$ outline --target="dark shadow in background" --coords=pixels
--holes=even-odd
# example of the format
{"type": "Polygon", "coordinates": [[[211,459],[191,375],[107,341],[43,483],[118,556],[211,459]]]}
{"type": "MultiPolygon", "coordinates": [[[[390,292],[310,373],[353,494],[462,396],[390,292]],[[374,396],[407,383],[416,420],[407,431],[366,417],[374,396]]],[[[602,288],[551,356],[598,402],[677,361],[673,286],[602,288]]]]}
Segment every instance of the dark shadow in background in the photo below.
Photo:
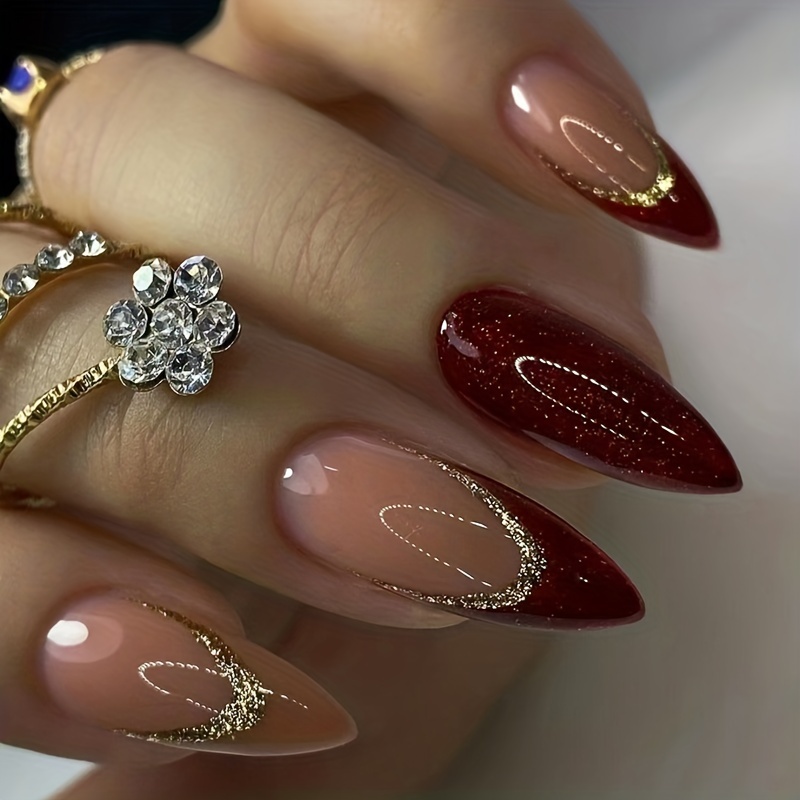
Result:
{"type": "MultiPolygon", "coordinates": [[[[15,57],[21,53],[41,56],[60,61],[79,51],[120,41],[140,39],[176,42],[184,41],[209,23],[217,12],[220,0],[106,0],[0,0],[0,81],[4,81],[15,57]]],[[[0,113],[0,197],[7,196],[17,184],[13,156],[14,131],[0,113]]]]}

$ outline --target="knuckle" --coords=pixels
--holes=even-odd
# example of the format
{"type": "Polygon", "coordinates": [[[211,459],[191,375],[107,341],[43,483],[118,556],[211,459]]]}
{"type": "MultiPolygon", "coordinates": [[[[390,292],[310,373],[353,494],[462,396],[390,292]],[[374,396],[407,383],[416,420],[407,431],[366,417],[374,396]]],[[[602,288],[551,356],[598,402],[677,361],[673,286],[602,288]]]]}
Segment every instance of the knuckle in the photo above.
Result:
{"type": "Polygon", "coordinates": [[[288,202],[277,192],[267,199],[256,228],[252,247],[254,263],[271,263],[279,284],[285,286],[292,300],[325,317],[341,317],[349,298],[357,296],[360,285],[370,273],[363,265],[379,231],[388,223],[396,221],[403,213],[404,202],[395,177],[385,174],[372,166],[367,170],[355,159],[332,159],[330,168],[312,176],[307,184],[288,202]],[[273,211],[278,205],[280,213],[273,211]]]}
{"type": "Polygon", "coordinates": [[[131,124],[131,106],[143,104],[145,94],[154,81],[154,74],[160,67],[161,61],[169,51],[162,46],[140,45],[116,46],[98,63],[77,74],[69,88],[54,97],[51,108],[39,127],[35,141],[35,159],[38,187],[51,205],[69,207],[70,217],[90,218],[104,209],[92,207],[92,197],[101,196],[105,206],[125,184],[119,179],[125,170],[137,169],[136,158],[128,157],[138,152],[135,139],[137,132],[136,126],[131,124]],[[86,107],[92,107],[93,113],[85,114],[86,107]]]}

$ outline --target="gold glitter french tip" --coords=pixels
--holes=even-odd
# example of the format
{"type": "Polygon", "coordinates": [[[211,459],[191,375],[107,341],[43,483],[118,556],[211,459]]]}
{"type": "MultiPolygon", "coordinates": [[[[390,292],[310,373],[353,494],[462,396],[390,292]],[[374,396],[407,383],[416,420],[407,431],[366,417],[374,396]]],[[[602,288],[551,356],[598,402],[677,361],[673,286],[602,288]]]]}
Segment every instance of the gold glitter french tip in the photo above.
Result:
{"type": "Polygon", "coordinates": [[[220,635],[178,613],[147,603],[107,595],[85,598],[60,615],[47,634],[42,657],[43,680],[57,706],[73,717],[121,735],[161,744],[206,751],[252,756],[299,754],[333,748],[352,740],[357,733],[352,719],[320,686],[288,663],[241,637],[220,635]]]}
{"type": "Polygon", "coordinates": [[[606,212],[623,222],[648,234],[687,246],[710,249],[719,243],[719,231],[713,211],[701,188],[686,166],[668,145],[590,80],[551,57],[537,57],[524,62],[513,72],[509,87],[504,87],[504,118],[511,136],[534,160],[542,162],[573,188],[606,212]]]}
{"type": "Polygon", "coordinates": [[[643,615],[641,596],[613,561],[567,523],[537,503],[482,475],[377,437],[343,433],[314,439],[294,451],[285,465],[280,482],[277,507],[283,531],[309,556],[398,594],[459,614],[498,623],[546,628],[579,628],[604,627],[634,621],[643,615]]]}

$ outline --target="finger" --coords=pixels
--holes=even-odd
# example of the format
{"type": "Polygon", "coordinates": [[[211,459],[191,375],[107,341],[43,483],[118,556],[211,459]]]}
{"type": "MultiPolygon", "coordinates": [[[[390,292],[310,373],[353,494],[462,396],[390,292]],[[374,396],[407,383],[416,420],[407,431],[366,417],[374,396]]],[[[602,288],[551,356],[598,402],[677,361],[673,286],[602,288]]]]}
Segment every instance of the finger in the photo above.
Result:
{"type": "Polygon", "coordinates": [[[482,215],[302,105],[169,48],[122,48],[83,72],[53,100],[36,137],[34,164],[46,202],[122,239],[145,240],[166,253],[208,251],[229,266],[239,291],[246,292],[261,315],[300,339],[405,386],[468,423],[466,407],[458,411],[440,376],[472,407],[516,433],[516,440],[496,426],[496,442],[510,460],[519,446],[539,442],[595,469],[645,485],[697,491],[736,487],[738,479],[728,453],[708,425],[660,378],[624,349],[559,311],[520,294],[514,299],[493,290],[461,295],[470,313],[454,297],[470,288],[500,285],[539,292],[544,300],[598,322],[633,348],[653,354],[660,352],[648,323],[616,286],[594,287],[590,295],[558,258],[563,249],[549,237],[530,238],[482,215]],[[185,119],[205,120],[191,129],[192,147],[184,140],[185,119]],[[630,415],[630,405],[641,405],[642,416],[630,415]],[[568,339],[574,344],[566,355],[559,345],[568,339]],[[497,338],[508,342],[509,348],[494,348],[497,338]],[[439,356],[432,348],[438,331],[439,356]]]}
{"type": "Polygon", "coordinates": [[[675,242],[698,247],[714,247],[720,238],[713,214],[699,186],[675,153],[652,132],[651,118],[635,84],[604,43],[568,4],[551,0],[485,2],[481,0],[413,0],[401,4],[388,0],[300,0],[230,0],[216,29],[193,46],[202,55],[318,102],[323,98],[338,99],[344,89],[342,77],[390,101],[459,152],[520,193],[543,204],[563,207],[572,188],[626,224],[675,242]],[[547,172],[548,168],[567,184],[561,187],[547,172]]]}
{"type": "Polygon", "coordinates": [[[181,756],[172,748],[254,755],[306,752],[337,746],[353,739],[354,729],[351,718],[325,691],[297,669],[246,639],[237,614],[221,597],[174,566],[142,550],[115,541],[81,523],[41,513],[0,512],[0,607],[6,610],[0,638],[0,741],[82,760],[126,762],[167,761],[181,756]]]}
{"type": "Polygon", "coordinates": [[[232,70],[266,82],[274,88],[310,103],[326,103],[348,99],[363,92],[362,88],[352,80],[334,72],[327,66],[296,54],[281,51],[268,45],[259,35],[258,31],[248,31],[240,7],[234,3],[224,3],[220,13],[207,29],[198,34],[185,44],[187,51],[232,70]]]}
{"type": "MultiPolygon", "coordinates": [[[[233,574],[330,611],[370,621],[413,627],[440,627],[459,621],[452,613],[482,615],[498,623],[569,627],[614,624],[640,617],[642,601],[618,568],[566,522],[474,468],[500,470],[496,453],[445,417],[373,376],[274,335],[242,307],[243,337],[232,352],[220,355],[212,386],[197,398],[178,398],[166,388],[137,396],[119,385],[109,385],[54,415],[10,454],[2,479],[136,534],[171,542],[233,574]]],[[[0,342],[0,360],[11,383],[2,401],[7,417],[71,373],[78,374],[107,355],[99,310],[129,293],[125,270],[98,267],[56,281],[11,311],[0,342]]]]}
{"type": "Polygon", "coordinates": [[[468,625],[433,637],[405,632],[341,629],[335,622],[305,614],[296,627],[286,653],[313,674],[318,668],[331,677],[332,689],[347,696],[359,721],[359,739],[345,749],[310,758],[231,765],[230,760],[194,758],[186,764],[137,771],[137,781],[132,781],[129,769],[103,769],[91,774],[60,796],[60,800],[129,800],[138,791],[155,800],[178,797],[199,800],[243,800],[266,795],[277,800],[305,792],[328,796],[338,792],[368,796],[400,796],[425,790],[436,784],[508,685],[542,652],[543,643],[528,636],[501,635],[482,626],[468,625]]]}

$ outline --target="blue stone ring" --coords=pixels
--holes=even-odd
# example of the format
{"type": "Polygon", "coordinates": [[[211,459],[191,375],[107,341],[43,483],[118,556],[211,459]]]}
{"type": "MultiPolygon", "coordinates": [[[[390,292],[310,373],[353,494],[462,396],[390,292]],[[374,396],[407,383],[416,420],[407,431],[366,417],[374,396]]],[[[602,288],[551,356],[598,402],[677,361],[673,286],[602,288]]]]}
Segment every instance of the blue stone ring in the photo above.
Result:
{"type": "MultiPolygon", "coordinates": [[[[77,56],[60,65],[41,59],[20,55],[0,92],[0,107],[17,130],[17,167],[20,185],[9,198],[0,199],[0,222],[33,222],[56,230],[70,239],[67,243],[46,244],[29,263],[17,264],[0,275],[0,325],[9,318],[14,306],[49,281],[92,265],[139,264],[132,276],[132,296],[112,304],[102,319],[103,335],[115,352],[82,373],[63,381],[29,404],[6,424],[0,424],[0,468],[18,443],[54,413],[113,381],[136,391],[148,391],[165,382],[176,395],[193,396],[206,389],[212,377],[215,356],[230,348],[239,337],[241,323],[233,307],[218,297],[224,277],[220,266],[206,255],[191,256],[176,266],[141,245],[115,242],[60,217],[43,205],[32,179],[31,140],[50,100],[79,70],[100,60],[103,51],[93,51],[77,56]]],[[[0,506],[36,505],[39,501],[0,483],[0,506]]]]}
{"type": "Polygon", "coordinates": [[[18,57],[5,83],[0,89],[0,107],[18,132],[16,152],[19,187],[11,197],[0,202],[0,218],[11,218],[37,222],[50,222],[52,218],[37,216],[37,211],[42,212],[33,180],[31,162],[31,140],[39,121],[51,98],[79,70],[100,60],[103,54],[102,50],[93,50],[76,56],[59,65],[47,60],[28,56],[18,57]]]}

